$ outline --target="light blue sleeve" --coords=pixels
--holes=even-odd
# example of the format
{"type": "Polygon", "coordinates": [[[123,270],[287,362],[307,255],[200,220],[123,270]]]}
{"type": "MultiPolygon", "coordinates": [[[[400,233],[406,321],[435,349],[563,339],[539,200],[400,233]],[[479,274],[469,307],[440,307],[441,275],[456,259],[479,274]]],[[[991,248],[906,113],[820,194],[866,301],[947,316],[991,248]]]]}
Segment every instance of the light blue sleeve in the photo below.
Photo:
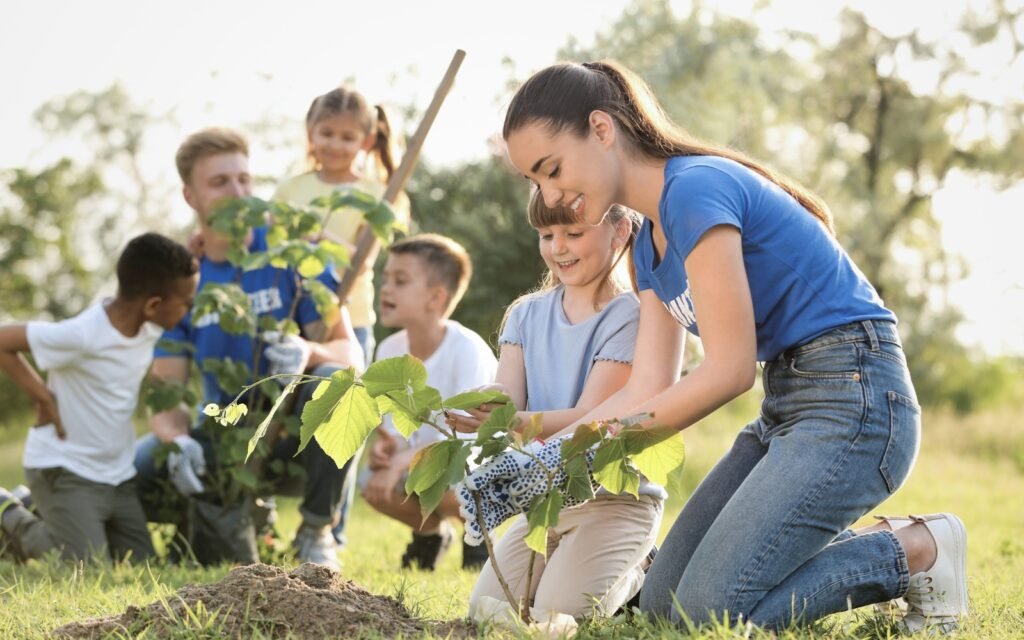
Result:
{"type": "Polygon", "coordinates": [[[508,344],[522,346],[523,344],[523,338],[521,326],[525,316],[527,307],[531,301],[530,299],[515,302],[509,313],[499,338],[499,346],[508,344]]]}
{"type": "Polygon", "coordinates": [[[610,361],[628,364],[632,364],[636,343],[639,318],[639,303],[632,294],[624,294],[611,302],[606,317],[602,319],[602,342],[594,357],[594,361],[610,361]]]}
{"type": "Polygon", "coordinates": [[[696,165],[685,169],[669,178],[663,208],[666,214],[664,224],[667,238],[684,261],[702,236],[713,227],[723,224],[731,225],[742,231],[743,227],[743,213],[746,209],[747,192],[737,178],[720,168],[706,165],[696,165]]]}

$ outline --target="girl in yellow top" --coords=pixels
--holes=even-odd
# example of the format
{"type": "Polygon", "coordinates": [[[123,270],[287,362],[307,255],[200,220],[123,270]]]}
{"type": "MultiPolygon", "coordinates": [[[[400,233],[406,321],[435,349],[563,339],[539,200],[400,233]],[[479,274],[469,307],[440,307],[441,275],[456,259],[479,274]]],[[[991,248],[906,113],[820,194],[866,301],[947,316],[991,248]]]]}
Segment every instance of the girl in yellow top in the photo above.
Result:
{"type": "MultiPolygon", "coordinates": [[[[381,198],[395,167],[395,160],[391,146],[391,131],[386,113],[380,105],[370,105],[363,95],[353,90],[339,87],[313,99],[306,116],[308,153],[312,170],[284,180],[278,187],[272,199],[307,207],[313,199],[327,195],[337,189],[358,189],[381,198]],[[361,156],[366,157],[372,167],[368,173],[361,172],[355,161],[361,156]]],[[[347,303],[355,334],[363,350],[366,364],[372,363],[375,344],[373,328],[375,322],[373,272],[374,253],[367,260],[349,295],[347,303]]],[[[342,209],[325,216],[324,237],[341,244],[353,252],[360,232],[364,224],[363,214],[355,209],[342,209]]],[[[345,545],[343,532],[347,515],[346,511],[352,500],[350,495],[342,504],[333,534],[339,545],[345,545]]],[[[408,222],[409,204],[406,196],[401,194],[394,207],[400,222],[408,222]]],[[[346,483],[351,493],[356,484],[350,481],[346,483]]]]}
{"type": "MultiPolygon", "coordinates": [[[[273,198],[305,207],[315,198],[329,195],[333,190],[355,188],[381,198],[395,167],[390,127],[386,113],[380,105],[370,105],[363,95],[353,90],[340,87],[314,98],[305,118],[311,171],[285,179],[278,187],[273,198]],[[363,154],[372,166],[369,172],[362,172],[356,162],[363,154]]],[[[374,292],[372,267],[374,255],[367,261],[350,294],[347,302],[356,336],[363,348],[367,364],[372,361],[374,344],[373,327],[376,318],[373,310],[374,292]]],[[[362,213],[354,209],[343,209],[325,217],[324,236],[347,247],[352,253],[364,222],[362,213]]],[[[402,193],[394,208],[400,220],[408,217],[408,200],[402,193]]]]}

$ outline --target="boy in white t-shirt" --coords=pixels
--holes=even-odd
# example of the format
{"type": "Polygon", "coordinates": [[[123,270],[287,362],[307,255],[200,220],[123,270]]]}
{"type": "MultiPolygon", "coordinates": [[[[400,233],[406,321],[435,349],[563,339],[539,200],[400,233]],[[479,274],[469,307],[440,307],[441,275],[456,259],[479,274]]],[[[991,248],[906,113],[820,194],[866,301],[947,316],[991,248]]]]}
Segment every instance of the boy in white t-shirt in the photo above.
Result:
{"type": "MultiPolygon", "coordinates": [[[[379,290],[380,320],[383,325],[403,329],[380,342],[376,355],[377,360],[409,354],[422,360],[427,371],[427,382],[446,397],[493,381],[497,364],[493,351],[479,335],[449,318],[466,289],[471,275],[471,261],[464,248],[449,238],[434,234],[421,234],[390,245],[379,290]]],[[[423,425],[406,440],[395,429],[388,416],[386,418],[371,449],[369,465],[360,482],[363,496],[374,509],[407,525],[413,530],[413,538],[402,558],[402,566],[432,570],[454,538],[454,530],[448,519],[458,517],[458,503],[451,491],[446,494],[435,512],[423,521],[418,498],[405,495],[404,483],[412,458],[418,450],[444,437],[430,426],[423,425]]],[[[463,567],[482,564],[486,559],[466,555],[464,546],[463,567]]]]}
{"type": "Polygon", "coordinates": [[[12,493],[0,488],[0,544],[21,560],[39,556],[52,549],[59,549],[63,558],[79,560],[109,553],[114,559],[152,557],[153,547],[134,484],[134,427],[132,421],[141,383],[151,363],[154,346],[164,330],[174,327],[190,309],[197,285],[197,263],[185,247],[159,234],[147,233],[130,240],[117,263],[118,295],[91,306],[75,317],[59,322],[36,321],[0,327],[0,366],[37,405],[37,423],[28,433],[23,459],[30,494],[23,490],[12,493]],[[20,353],[30,351],[38,370],[50,372],[45,383],[20,353]]]}

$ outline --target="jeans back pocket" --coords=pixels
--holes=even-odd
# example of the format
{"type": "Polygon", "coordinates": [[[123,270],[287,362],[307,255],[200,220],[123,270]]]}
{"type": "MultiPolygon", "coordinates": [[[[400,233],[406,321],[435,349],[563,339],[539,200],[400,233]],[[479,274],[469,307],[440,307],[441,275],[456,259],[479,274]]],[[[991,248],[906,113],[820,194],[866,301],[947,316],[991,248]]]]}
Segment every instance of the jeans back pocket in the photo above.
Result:
{"type": "Polygon", "coordinates": [[[890,493],[895,492],[907,478],[916,460],[920,445],[921,409],[913,399],[894,391],[887,391],[890,432],[888,442],[880,464],[879,469],[890,493]]]}

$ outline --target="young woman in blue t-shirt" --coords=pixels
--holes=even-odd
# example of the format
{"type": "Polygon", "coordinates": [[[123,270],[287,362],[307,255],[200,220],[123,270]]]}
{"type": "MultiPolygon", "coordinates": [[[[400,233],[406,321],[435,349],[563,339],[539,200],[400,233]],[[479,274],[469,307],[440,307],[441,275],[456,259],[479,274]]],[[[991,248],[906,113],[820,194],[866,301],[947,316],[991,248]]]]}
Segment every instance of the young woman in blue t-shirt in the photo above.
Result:
{"type": "Polygon", "coordinates": [[[762,415],[742,430],[732,448],[697,488],[667,537],[645,583],[640,606],[649,612],[702,623],[723,615],[775,628],[868,604],[906,597],[908,626],[951,625],[967,612],[964,525],[950,513],[915,519],[889,519],[859,533],[847,529],[905,482],[919,447],[920,413],[895,324],[895,318],[835,239],[830,213],[814,195],[739,153],[697,142],[673,125],[641,79],[615,63],[558,64],[538,72],[518,90],[508,109],[503,133],[513,165],[538,186],[548,207],[564,206],[594,225],[616,203],[644,215],[634,256],[641,318],[633,366],[626,386],[578,422],[650,412],[657,422],[685,429],[752,387],[757,361],[764,362],[762,415]],[[681,367],[685,330],[697,335],[699,328],[706,359],[682,380],[664,373],[681,367]]]}
{"type": "MultiPolygon", "coordinates": [[[[628,260],[637,222],[635,214],[620,206],[613,207],[598,225],[587,224],[563,208],[547,208],[537,192],[533,193],[528,211],[530,225],[538,231],[539,250],[549,271],[538,290],[520,297],[508,309],[499,340],[501,351],[495,381],[520,410],[521,424],[528,424],[533,413],[542,413],[542,440],[564,429],[621,388],[629,378],[638,322],[638,302],[625,276],[615,267],[628,260]]],[[[593,501],[561,511],[558,524],[548,534],[547,556],[537,556],[529,584],[531,553],[524,539],[530,528],[524,515],[518,517],[494,548],[496,563],[516,598],[528,602],[535,620],[573,625],[572,618],[612,614],[639,591],[663,514],[664,488],[643,481],[636,496],[599,493],[593,501]]],[[[491,563],[485,565],[470,597],[470,616],[477,620],[499,621],[511,611],[491,563]]],[[[449,424],[461,431],[474,431],[488,415],[487,406],[466,416],[449,414],[449,424]]]]}

